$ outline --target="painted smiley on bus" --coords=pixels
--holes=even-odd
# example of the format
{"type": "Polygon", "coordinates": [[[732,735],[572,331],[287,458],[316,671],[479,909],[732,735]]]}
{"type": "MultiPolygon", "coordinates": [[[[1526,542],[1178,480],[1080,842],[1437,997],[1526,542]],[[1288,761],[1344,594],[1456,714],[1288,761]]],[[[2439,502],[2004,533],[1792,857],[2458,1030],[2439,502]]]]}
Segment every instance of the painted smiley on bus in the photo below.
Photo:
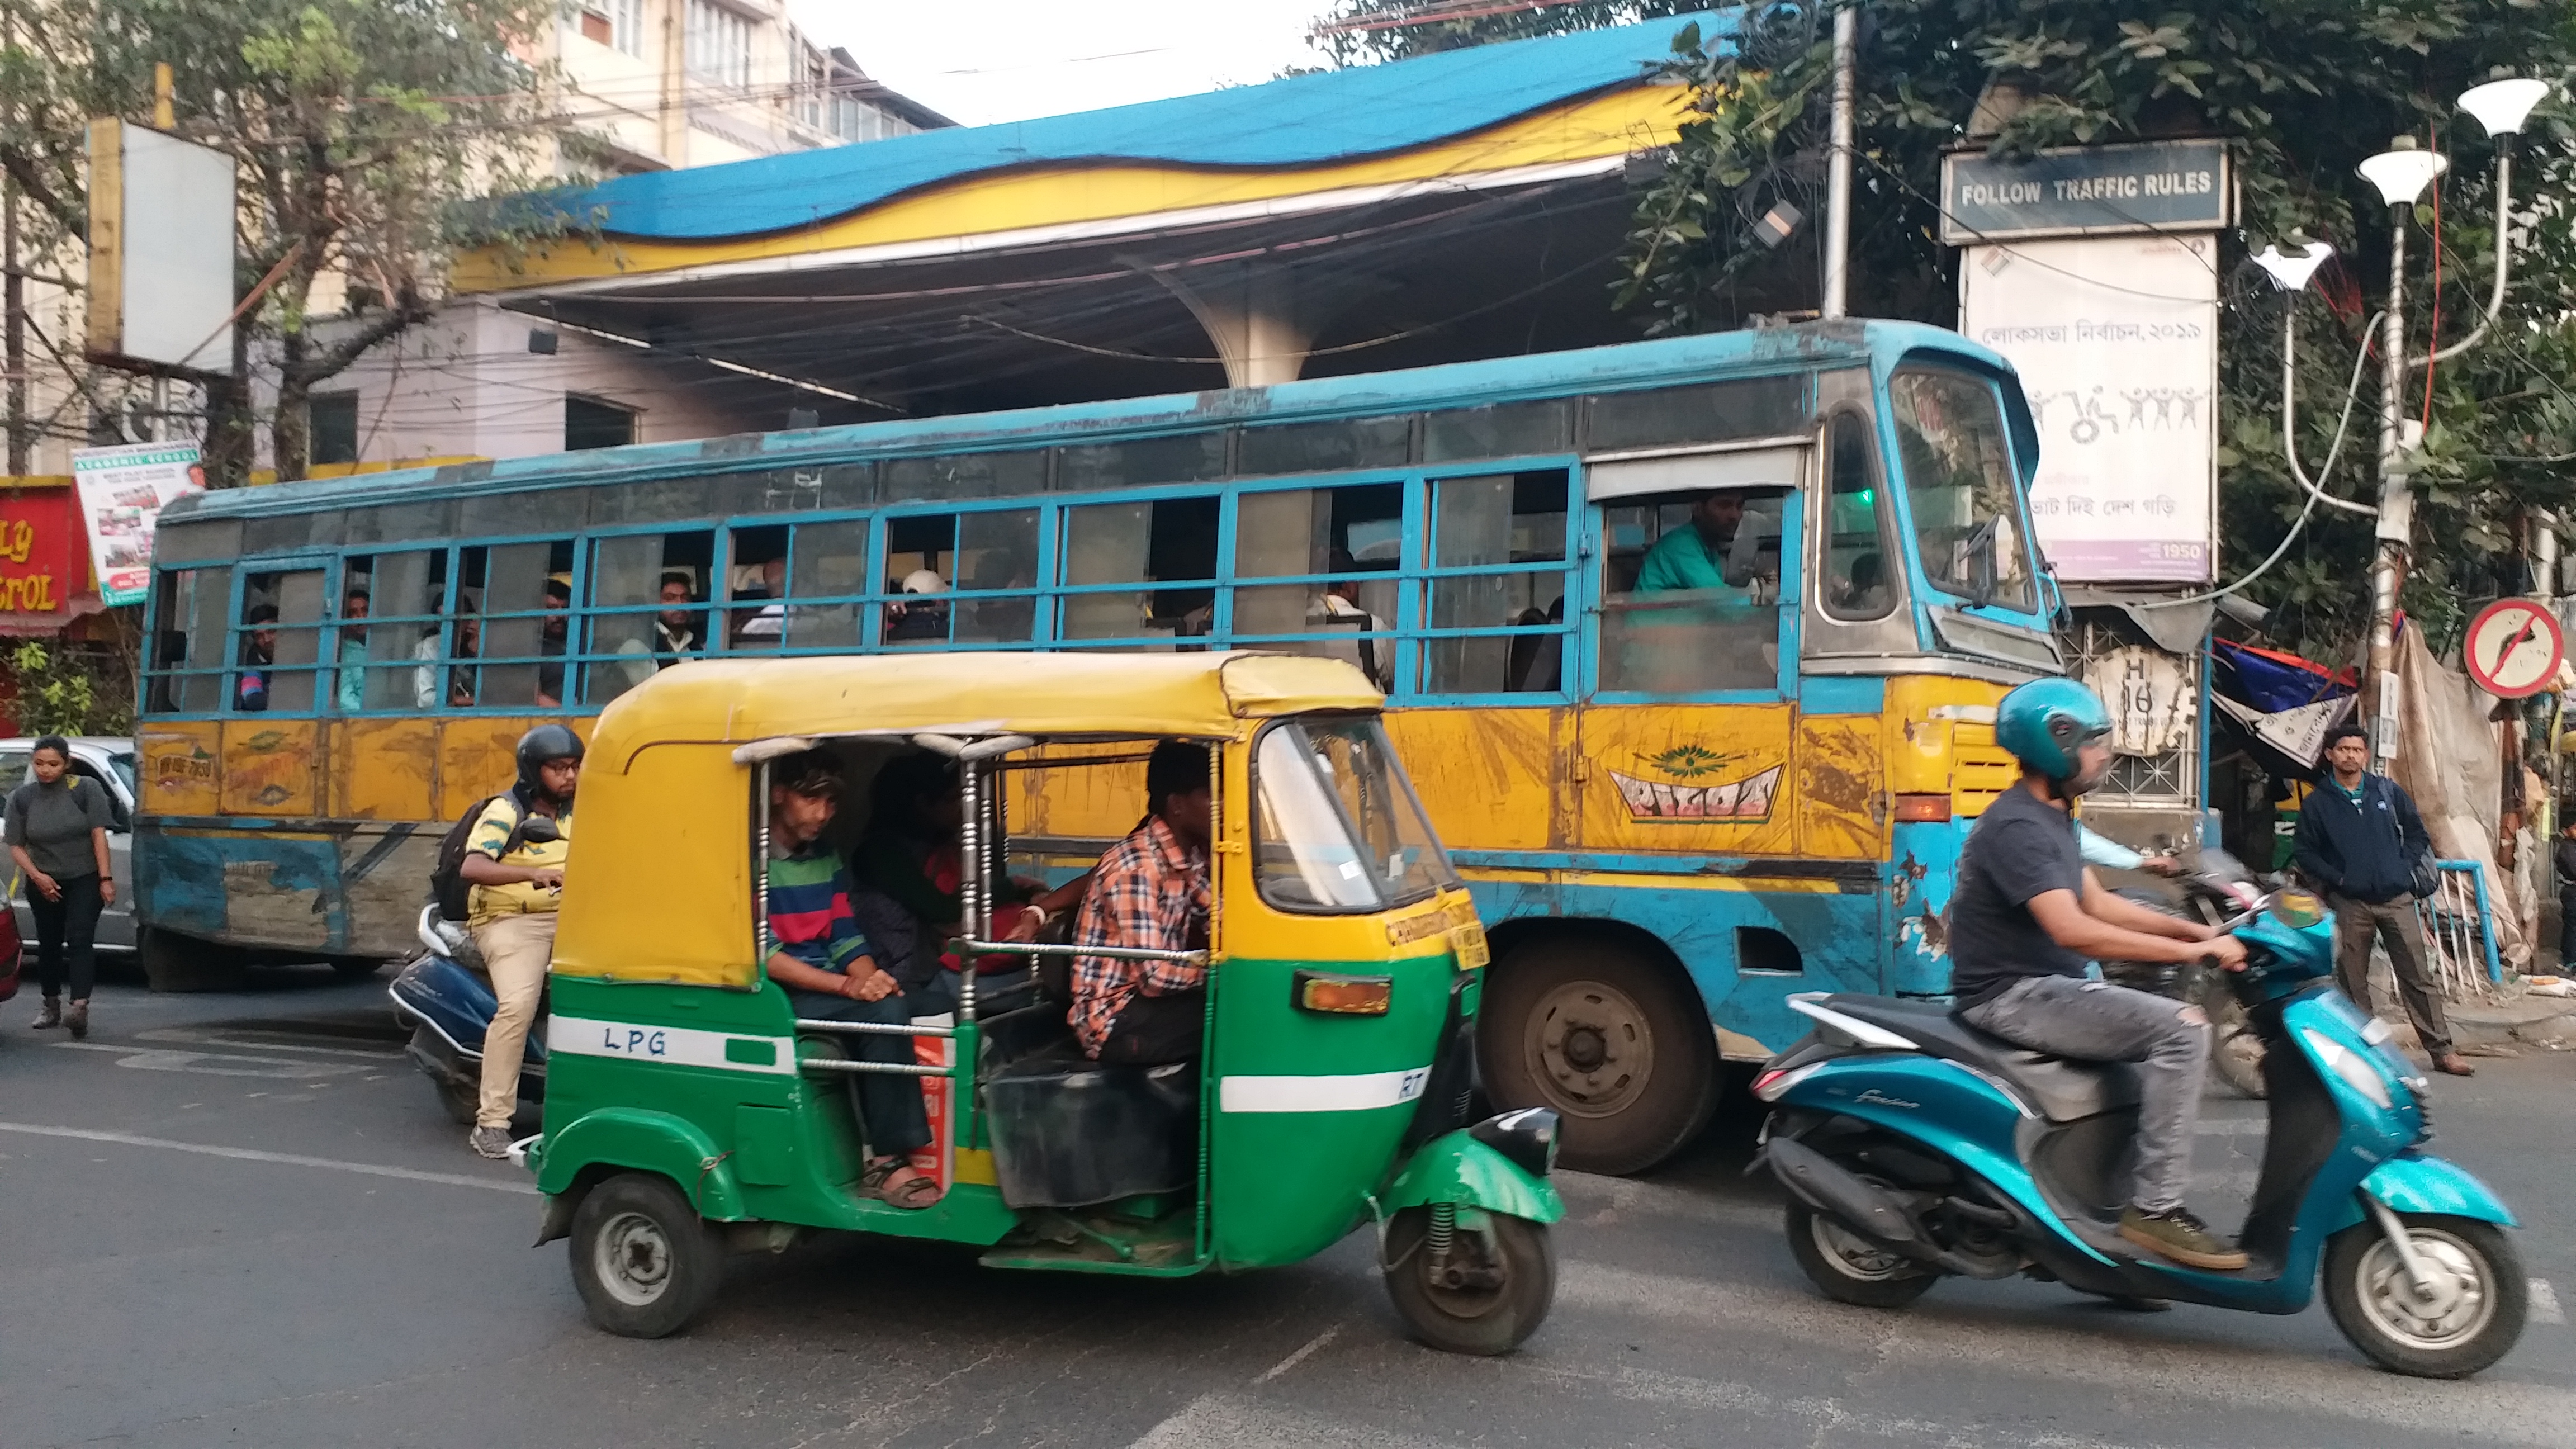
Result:
{"type": "Polygon", "coordinates": [[[1736,780],[1712,785],[1680,784],[1648,780],[1613,770],[1609,772],[1627,807],[1633,823],[1753,823],[1768,819],[1783,766],[1775,765],[1736,780]]]}

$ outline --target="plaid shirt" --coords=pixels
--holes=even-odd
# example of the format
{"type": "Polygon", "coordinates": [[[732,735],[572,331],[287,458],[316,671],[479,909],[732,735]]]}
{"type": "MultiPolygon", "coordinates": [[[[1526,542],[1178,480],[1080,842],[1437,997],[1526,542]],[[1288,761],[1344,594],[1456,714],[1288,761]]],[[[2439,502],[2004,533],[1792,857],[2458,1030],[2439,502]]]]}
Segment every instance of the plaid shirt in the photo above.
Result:
{"type": "MultiPolygon", "coordinates": [[[[1204,928],[1205,908],[1199,897],[1208,887],[1208,861],[1203,853],[1185,848],[1166,824],[1154,817],[1104,855],[1078,915],[1075,945],[1180,951],[1193,949],[1193,927],[1204,928]]],[[[1119,1013],[1136,994],[1163,995],[1200,988],[1208,977],[1205,965],[1083,956],[1075,959],[1072,975],[1073,1006],[1068,1018],[1087,1055],[1097,1058],[1119,1013]]]]}

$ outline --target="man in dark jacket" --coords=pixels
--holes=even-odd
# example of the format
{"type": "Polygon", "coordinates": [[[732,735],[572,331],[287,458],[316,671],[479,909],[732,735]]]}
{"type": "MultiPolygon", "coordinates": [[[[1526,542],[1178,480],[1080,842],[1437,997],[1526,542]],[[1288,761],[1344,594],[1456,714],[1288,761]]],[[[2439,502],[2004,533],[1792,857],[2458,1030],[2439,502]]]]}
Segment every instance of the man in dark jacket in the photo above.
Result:
{"type": "Polygon", "coordinates": [[[2373,1009],[2368,972],[2374,941],[2386,946],[2401,998],[2436,1071],[2464,1077],[2475,1073],[2453,1048],[2441,995],[2429,975],[2413,880],[2413,864],[2429,847],[2429,837],[2413,800],[2394,781],[2367,773],[2368,743],[2364,730],[2349,725],[2328,733],[2325,756],[2330,769],[2310,792],[2302,808],[2295,839],[2295,865],[2325,891],[2336,919],[2338,980],[2343,989],[2366,1013],[2373,1009]]]}
{"type": "Polygon", "coordinates": [[[2559,883],[2562,917],[2560,971],[2576,970],[2576,816],[2571,816],[2564,824],[2554,854],[2559,883]]]}

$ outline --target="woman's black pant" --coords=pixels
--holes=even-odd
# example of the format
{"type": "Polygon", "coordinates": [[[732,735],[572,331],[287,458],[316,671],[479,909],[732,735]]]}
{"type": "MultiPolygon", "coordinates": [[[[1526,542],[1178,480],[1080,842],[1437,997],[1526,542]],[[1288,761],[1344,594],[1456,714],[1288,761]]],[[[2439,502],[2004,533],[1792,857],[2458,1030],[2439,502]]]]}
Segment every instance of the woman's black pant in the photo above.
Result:
{"type": "Polygon", "coordinates": [[[56,876],[60,897],[49,901],[31,880],[25,888],[38,933],[37,975],[43,997],[52,998],[62,994],[68,975],[69,997],[78,1002],[91,997],[95,971],[95,934],[104,905],[99,875],[56,876]]]}

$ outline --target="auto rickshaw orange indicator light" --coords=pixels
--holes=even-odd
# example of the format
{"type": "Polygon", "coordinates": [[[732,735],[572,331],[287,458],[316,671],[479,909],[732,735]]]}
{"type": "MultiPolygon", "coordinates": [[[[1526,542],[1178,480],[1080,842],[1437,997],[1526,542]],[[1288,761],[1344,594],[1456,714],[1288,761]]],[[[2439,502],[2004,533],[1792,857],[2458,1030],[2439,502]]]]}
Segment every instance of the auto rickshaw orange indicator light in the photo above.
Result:
{"type": "Polygon", "coordinates": [[[1295,976],[1295,1002],[1302,1009],[1321,1013],[1371,1015],[1385,1015],[1391,1010],[1392,976],[1349,976],[1300,971],[1295,976]]]}
{"type": "Polygon", "coordinates": [[[1894,819],[1899,822],[1946,822],[1952,818],[1952,799],[1948,794],[1914,793],[1902,793],[1895,796],[1894,819]]]}

